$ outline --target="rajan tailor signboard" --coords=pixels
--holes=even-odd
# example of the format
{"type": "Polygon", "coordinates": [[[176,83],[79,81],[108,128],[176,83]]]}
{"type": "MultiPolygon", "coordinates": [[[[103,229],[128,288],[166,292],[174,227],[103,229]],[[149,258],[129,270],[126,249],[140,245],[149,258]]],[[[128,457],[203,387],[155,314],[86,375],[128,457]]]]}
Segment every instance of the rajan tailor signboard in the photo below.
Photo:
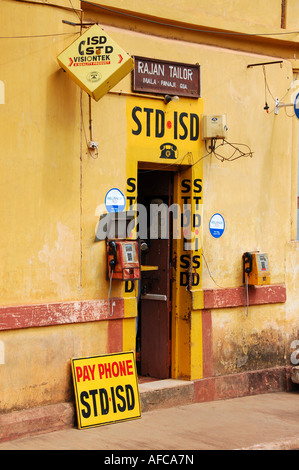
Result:
{"type": "Polygon", "coordinates": [[[58,63],[70,76],[78,85],[97,101],[103,96],[124,77],[134,69],[134,60],[109,37],[102,29],[99,25],[95,24],[86,31],[57,57],[58,63]]]}
{"type": "Polygon", "coordinates": [[[134,352],[127,352],[105,355],[81,358],[76,358],[71,360],[78,421],[78,428],[81,429],[114,423],[118,421],[124,421],[141,417],[141,410],[137,376],[134,357],[134,352]]]}
{"type": "Polygon", "coordinates": [[[150,93],[175,95],[196,98],[200,98],[200,65],[187,64],[134,56],[135,66],[132,76],[132,88],[134,92],[150,93]]]}

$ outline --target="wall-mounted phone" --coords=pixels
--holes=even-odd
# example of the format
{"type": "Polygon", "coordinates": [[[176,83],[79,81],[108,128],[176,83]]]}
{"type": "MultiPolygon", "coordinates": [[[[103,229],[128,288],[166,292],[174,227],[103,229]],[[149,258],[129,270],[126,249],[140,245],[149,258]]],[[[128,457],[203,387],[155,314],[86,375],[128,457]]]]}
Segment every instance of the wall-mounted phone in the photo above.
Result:
{"type": "Polygon", "coordinates": [[[140,279],[140,271],[141,273],[140,264],[138,250],[138,241],[120,240],[107,240],[107,279],[129,280],[140,279]]]}
{"type": "Polygon", "coordinates": [[[247,252],[243,254],[243,283],[249,285],[269,285],[271,281],[271,275],[269,265],[268,256],[266,253],[252,252],[247,252]]]}
{"type": "Polygon", "coordinates": [[[165,143],[160,146],[161,153],[160,158],[171,159],[176,159],[176,152],[177,148],[174,144],[170,143],[165,143]]]}

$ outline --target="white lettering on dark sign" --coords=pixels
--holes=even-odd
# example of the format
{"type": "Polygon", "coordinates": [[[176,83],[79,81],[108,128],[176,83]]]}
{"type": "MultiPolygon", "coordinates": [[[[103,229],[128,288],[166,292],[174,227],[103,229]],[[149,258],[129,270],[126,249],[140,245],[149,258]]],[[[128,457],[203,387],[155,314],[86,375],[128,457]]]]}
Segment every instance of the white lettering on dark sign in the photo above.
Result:
{"type": "Polygon", "coordinates": [[[200,97],[200,65],[185,64],[138,57],[134,57],[135,63],[135,67],[133,73],[133,91],[138,92],[146,93],[146,92],[162,94],[168,94],[184,96],[196,98],[200,97]]]}

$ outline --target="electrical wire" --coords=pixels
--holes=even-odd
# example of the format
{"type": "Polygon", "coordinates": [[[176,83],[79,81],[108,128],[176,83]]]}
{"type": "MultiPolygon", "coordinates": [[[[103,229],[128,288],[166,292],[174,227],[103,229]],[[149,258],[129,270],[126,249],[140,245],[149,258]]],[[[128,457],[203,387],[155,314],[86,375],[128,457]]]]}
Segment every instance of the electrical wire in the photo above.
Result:
{"type": "Polygon", "coordinates": [[[71,32],[73,33],[55,33],[49,34],[35,35],[31,35],[13,36],[0,36],[0,39],[20,39],[35,38],[52,37],[57,36],[70,35],[79,34],[79,32],[77,33],[71,32]]]}
{"type": "MultiPolygon", "coordinates": [[[[274,32],[268,33],[245,33],[229,31],[220,31],[204,29],[193,28],[169,23],[161,21],[154,20],[112,9],[84,0],[83,3],[88,4],[106,11],[131,18],[150,23],[174,28],[183,30],[209,34],[220,35],[234,36],[249,37],[262,37],[273,36],[288,35],[299,34],[299,31],[274,32]]],[[[18,39],[29,38],[50,37],[69,34],[74,34],[72,33],[54,33],[47,35],[35,35],[13,36],[0,36],[0,39],[18,39]]],[[[78,13],[70,2],[72,9],[77,15],[80,21],[79,25],[74,24],[74,26],[84,26],[80,17],[78,13]]],[[[93,24],[97,24],[96,22],[93,24]]]]}
{"type": "MultiPolygon", "coordinates": [[[[214,155],[218,159],[222,161],[226,160],[227,161],[233,161],[240,158],[245,157],[252,157],[253,153],[250,148],[247,144],[231,143],[225,140],[217,146],[215,144],[216,139],[211,139],[210,151],[209,152],[206,146],[206,149],[208,153],[203,156],[193,163],[192,167],[193,166],[202,160],[210,155],[214,155]],[[233,148],[233,154],[229,157],[225,157],[219,154],[215,150],[223,145],[227,145],[233,148]],[[241,151],[238,146],[244,146],[249,150],[246,153],[241,151]],[[234,155],[238,152],[237,156],[234,155]]],[[[201,246],[201,254],[206,266],[209,275],[215,285],[221,289],[224,289],[224,287],[217,283],[212,274],[210,269],[202,247],[203,247],[200,234],[199,235],[201,246]]]]}
{"type": "Polygon", "coordinates": [[[197,164],[201,161],[206,158],[212,154],[212,151],[209,151],[206,149],[208,153],[201,157],[195,162],[191,165],[191,167],[195,166],[197,164]]]}
{"type": "MultiPolygon", "coordinates": [[[[224,141],[217,146],[216,147],[214,142],[216,139],[212,139],[210,152],[206,147],[207,153],[201,157],[196,161],[190,165],[186,164],[190,167],[193,167],[204,159],[211,155],[221,161],[233,161],[245,157],[252,157],[253,153],[250,148],[247,144],[233,143],[228,142],[224,139],[221,140],[224,141]],[[222,145],[228,145],[234,149],[232,154],[230,157],[226,157],[215,151],[222,145]],[[241,146],[245,146],[248,150],[248,152],[243,152],[237,147],[237,145],[241,146]],[[234,157],[234,156],[238,151],[238,155],[234,157]]],[[[187,155],[192,156],[192,152],[189,152],[183,156],[181,160],[176,160],[176,162],[164,166],[159,166],[159,168],[148,170],[139,170],[143,173],[147,173],[157,171],[164,169],[168,169],[173,166],[182,165],[183,161],[187,155]]],[[[180,168],[177,169],[180,171],[180,168]]]]}
{"type": "Polygon", "coordinates": [[[293,83],[297,81],[299,74],[299,72],[298,72],[293,80],[292,79],[291,85],[287,90],[285,94],[283,96],[279,101],[281,102],[286,96],[292,88],[293,83]]]}
{"type": "Polygon", "coordinates": [[[269,106],[267,100],[267,82],[266,75],[265,66],[263,66],[264,82],[264,87],[265,101],[265,105],[264,109],[269,113],[269,106]]]}
{"type": "Polygon", "coordinates": [[[218,143],[217,147],[215,143],[216,139],[211,139],[210,152],[214,157],[222,162],[227,161],[231,162],[240,158],[244,158],[248,157],[252,158],[253,154],[253,153],[250,148],[247,144],[239,143],[233,143],[229,142],[225,139],[222,139],[222,143],[218,143]],[[222,146],[227,146],[232,148],[232,152],[230,156],[227,157],[215,151],[222,146]],[[246,148],[248,150],[247,152],[243,152],[239,147],[243,147],[242,146],[246,148]]]}
{"type": "MultiPolygon", "coordinates": [[[[231,143],[223,139],[223,142],[216,147],[214,141],[216,139],[212,139],[211,144],[211,150],[205,155],[201,157],[190,166],[193,166],[197,164],[205,158],[211,155],[222,161],[232,161],[244,157],[252,156],[253,153],[246,144],[239,144],[231,143]],[[224,144],[231,146],[234,150],[230,157],[225,157],[219,154],[216,150],[221,145],[226,145],[224,144]],[[250,150],[246,153],[241,151],[236,145],[242,145],[248,148],[250,150]]],[[[298,34],[299,31],[274,33],[262,33],[258,34],[230,32],[224,31],[218,31],[204,30],[166,23],[164,22],[152,20],[127,13],[122,12],[111,9],[83,0],[86,3],[110,12],[120,14],[120,15],[163,26],[170,26],[174,28],[197,32],[201,32],[210,34],[242,36],[246,37],[259,36],[268,36],[294,34],[298,34]]],[[[75,33],[51,33],[53,34],[33,35],[11,36],[0,36],[0,39],[16,39],[37,38],[70,35],[75,33]]],[[[109,316],[113,316],[112,285],[113,269],[110,276],[110,283],[108,297],[108,304],[109,316]]],[[[224,289],[215,280],[211,272],[202,249],[201,253],[206,265],[209,275],[217,287],[224,289]]],[[[266,88],[275,102],[275,100],[267,82],[265,66],[263,66],[264,79],[265,83],[265,99],[266,97],[266,88]]],[[[248,294],[248,280],[247,278],[244,294],[244,309],[245,307],[245,291],[247,296],[247,311],[246,316],[248,316],[249,297],[248,294]]],[[[82,122],[86,143],[88,148],[88,142],[83,117],[83,110],[81,105],[81,112],[82,122]]],[[[186,156],[191,154],[188,152],[180,161],[176,161],[175,163],[166,165],[165,168],[182,163],[186,156]]],[[[80,16],[73,6],[71,0],[69,0],[73,11],[76,13],[82,26],[82,20],[80,16]]],[[[144,172],[159,171],[155,169],[153,170],[146,170],[144,172]]],[[[89,150],[91,158],[96,158],[99,156],[94,157],[89,150]]]]}
{"type": "Polygon", "coordinates": [[[171,27],[184,30],[211,34],[222,35],[229,35],[249,37],[268,36],[286,35],[295,34],[299,34],[299,31],[282,32],[264,33],[244,33],[223,31],[219,31],[203,29],[192,28],[184,26],[178,25],[146,18],[121,11],[116,10],[93,3],[86,0],[81,0],[85,3],[109,12],[112,13],[146,22],[163,26],[171,27]]]}
{"type": "Polygon", "coordinates": [[[274,110],[269,111],[269,106],[267,100],[267,91],[268,91],[275,104],[276,101],[269,87],[266,74],[266,69],[264,65],[263,66],[262,70],[263,68],[264,81],[264,85],[265,101],[265,105],[264,110],[266,110],[268,114],[271,114],[274,110]]]}
{"type": "MultiPolygon", "coordinates": [[[[232,161],[242,157],[248,157],[248,156],[252,157],[253,153],[250,149],[248,145],[242,144],[230,143],[223,139],[224,143],[232,147],[233,147],[234,151],[232,156],[228,158],[222,157],[224,156],[219,156],[215,154],[215,149],[224,144],[220,143],[216,148],[214,143],[210,145],[212,147],[210,151],[207,150],[207,153],[191,165],[191,167],[197,164],[205,158],[211,155],[215,155],[219,159],[223,160],[232,161]],[[243,145],[250,150],[246,153],[242,152],[236,145],[243,145]],[[233,158],[231,157],[237,152],[241,153],[237,157],[233,158]]],[[[203,246],[200,234],[199,235],[201,246],[201,255],[204,260],[208,273],[215,285],[221,289],[225,289],[225,287],[218,284],[213,276],[203,250],[203,246]]],[[[159,171],[162,168],[160,167],[157,169],[140,171],[145,172],[159,171]]],[[[189,154],[187,153],[182,159],[182,161],[189,154]]],[[[168,165],[164,168],[168,168],[172,165],[168,165]]],[[[190,288],[189,284],[186,288],[190,288]]]]}
{"type": "MultiPolygon", "coordinates": [[[[67,32],[65,33],[54,33],[50,34],[34,35],[30,35],[10,36],[0,36],[0,39],[19,39],[36,38],[51,37],[67,35],[78,34],[80,33],[71,33],[67,32]]],[[[74,7],[71,0],[69,0],[69,2],[73,11],[78,17],[80,21],[80,24],[82,24],[82,20],[80,14],[74,7]]]]}
{"type": "Polygon", "coordinates": [[[263,66],[264,81],[265,83],[265,93],[266,95],[266,91],[267,89],[270,95],[274,101],[275,103],[275,99],[270,89],[267,81],[266,72],[265,66],[263,66]]]}
{"type": "Polygon", "coordinates": [[[214,283],[215,285],[221,289],[225,289],[226,288],[218,284],[213,276],[206,258],[203,249],[203,245],[201,235],[199,230],[199,237],[201,248],[201,255],[204,260],[208,273],[210,277],[214,283]]]}
{"type": "Polygon", "coordinates": [[[286,107],[283,109],[285,110],[285,114],[288,115],[286,116],[291,118],[295,116],[297,114],[293,113],[292,115],[288,114],[286,107]]]}
{"type": "Polygon", "coordinates": [[[83,107],[82,98],[80,101],[80,105],[81,119],[83,131],[88,152],[91,158],[96,159],[99,157],[98,148],[96,148],[96,150],[95,154],[92,153],[90,149],[88,140],[85,126],[84,122],[83,107]]]}
{"type": "MultiPolygon", "coordinates": [[[[140,170],[141,173],[149,173],[151,172],[165,170],[170,168],[174,166],[182,165],[184,160],[187,156],[189,156],[193,157],[193,156],[192,152],[188,152],[180,159],[179,159],[172,163],[166,164],[168,165],[163,166],[159,164],[159,168],[148,170],[140,170]]],[[[192,165],[186,164],[189,167],[194,165],[192,165]]],[[[180,167],[179,170],[180,172],[180,167]]]]}
{"type": "MultiPolygon", "coordinates": [[[[270,89],[267,79],[266,70],[264,65],[263,67],[264,80],[265,90],[265,105],[264,109],[267,110],[267,113],[270,114],[274,112],[274,108],[270,111],[268,111],[269,107],[267,101],[267,91],[268,91],[275,104],[276,102],[276,100],[273,95],[270,89]]],[[[279,99],[279,102],[282,102],[292,88],[293,83],[297,80],[299,73],[297,73],[295,78],[292,80],[291,85],[287,90],[285,94],[279,99]]],[[[291,115],[287,113],[287,111],[285,107],[285,112],[287,116],[291,118],[295,116],[295,113],[291,115]]]]}
{"type": "Polygon", "coordinates": [[[214,283],[215,285],[221,289],[225,289],[226,288],[222,286],[217,283],[212,274],[209,267],[208,263],[204,254],[203,249],[201,249],[201,254],[205,262],[207,269],[208,273],[210,277],[214,283]]]}
{"type": "MultiPolygon", "coordinates": [[[[286,96],[293,87],[293,84],[297,81],[299,74],[299,72],[298,72],[295,77],[292,81],[290,86],[287,90],[285,94],[279,101],[281,102],[286,96]]],[[[286,116],[291,118],[295,116],[295,113],[291,114],[293,115],[288,114],[287,109],[285,106],[284,110],[285,108],[285,114],[288,115],[286,116]]]]}
{"type": "Polygon", "coordinates": [[[74,7],[71,0],[69,0],[69,2],[71,6],[72,9],[78,17],[79,18],[81,27],[82,27],[82,18],[80,14],[74,7]]]}

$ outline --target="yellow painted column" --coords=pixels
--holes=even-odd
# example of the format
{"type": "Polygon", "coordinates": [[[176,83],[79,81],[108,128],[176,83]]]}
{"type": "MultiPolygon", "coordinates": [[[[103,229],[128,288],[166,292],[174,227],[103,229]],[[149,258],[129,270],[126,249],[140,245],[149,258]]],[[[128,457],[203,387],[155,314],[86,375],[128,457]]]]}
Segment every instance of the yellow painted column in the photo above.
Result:
{"type": "Polygon", "coordinates": [[[136,330],[137,308],[137,297],[138,281],[134,280],[130,281],[124,281],[123,284],[124,308],[123,333],[123,351],[130,351],[135,350],[136,342],[136,330]]]}
{"type": "MultiPolygon", "coordinates": [[[[138,288],[138,280],[123,281],[124,310],[123,335],[123,347],[124,351],[135,350],[136,346],[137,322],[137,310],[138,288]]],[[[135,205],[137,201],[137,161],[129,154],[126,159],[126,209],[127,211],[135,205]]],[[[133,228],[128,236],[134,239],[136,238],[136,228],[133,228]]]]}
{"type": "Polygon", "coordinates": [[[192,380],[201,378],[203,369],[202,358],[202,317],[201,310],[203,306],[202,301],[203,296],[201,280],[202,272],[202,256],[201,243],[202,237],[201,233],[202,229],[202,162],[197,155],[196,160],[192,154],[192,161],[187,169],[179,172],[176,181],[176,202],[181,205],[182,217],[181,237],[174,244],[174,256],[176,260],[175,287],[175,303],[173,315],[173,356],[175,360],[173,364],[173,376],[192,380]]]}

